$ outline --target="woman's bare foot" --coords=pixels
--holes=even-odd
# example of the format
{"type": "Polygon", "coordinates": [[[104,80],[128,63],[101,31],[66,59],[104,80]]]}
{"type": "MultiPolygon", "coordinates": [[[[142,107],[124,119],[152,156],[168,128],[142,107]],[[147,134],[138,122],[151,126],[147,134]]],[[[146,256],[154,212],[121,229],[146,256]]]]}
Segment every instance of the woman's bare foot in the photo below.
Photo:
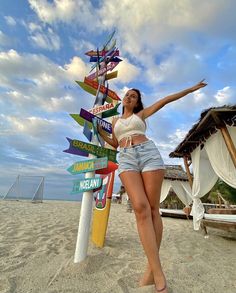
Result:
{"type": "Polygon", "coordinates": [[[154,283],[154,279],[152,271],[149,269],[147,269],[142,277],[139,282],[139,286],[141,287],[151,285],[155,284],[154,283]]]}
{"type": "Polygon", "coordinates": [[[158,282],[158,285],[155,286],[156,291],[155,291],[156,293],[159,292],[164,293],[168,293],[167,289],[167,285],[165,277],[164,276],[164,280],[161,281],[163,282],[158,282]]]}

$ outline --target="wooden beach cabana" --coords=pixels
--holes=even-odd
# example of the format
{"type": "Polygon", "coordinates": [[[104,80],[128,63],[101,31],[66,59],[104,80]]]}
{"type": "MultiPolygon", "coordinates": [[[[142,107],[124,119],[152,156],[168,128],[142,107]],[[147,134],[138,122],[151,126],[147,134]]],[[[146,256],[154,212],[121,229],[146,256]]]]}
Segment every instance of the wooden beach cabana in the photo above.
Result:
{"type": "MultiPolygon", "coordinates": [[[[193,200],[192,212],[193,218],[194,229],[198,230],[204,215],[204,209],[200,198],[210,191],[215,184],[218,178],[220,178],[229,185],[236,189],[236,105],[232,106],[226,106],[210,108],[202,112],[199,121],[191,128],[182,142],[178,145],[174,151],[168,155],[172,158],[183,158],[187,174],[191,188],[191,196],[193,200]],[[189,167],[192,163],[193,178],[192,176],[189,167]]],[[[226,222],[231,222],[228,218],[226,222]]],[[[236,223],[234,223],[235,228],[236,223]]]]}
{"type": "MultiPolygon", "coordinates": [[[[161,191],[161,198],[160,202],[163,202],[166,198],[170,190],[173,189],[173,190],[177,196],[185,206],[189,207],[189,206],[192,202],[191,193],[191,189],[186,172],[184,170],[181,165],[165,165],[166,169],[161,191]]],[[[162,216],[168,216],[173,217],[184,218],[188,217],[188,213],[187,215],[183,210],[176,209],[167,209],[161,208],[160,210],[162,214],[162,216]]]]}
{"type": "Polygon", "coordinates": [[[171,188],[172,188],[180,200],[187,206],[192,202],[191,193],[191,189],[186,172],[183,169],[181,165],[165,165],[166,169],[166,170],[162,186],[161,194],[161,198],[160,202],[163,202],[166,198],[171,188]]]}

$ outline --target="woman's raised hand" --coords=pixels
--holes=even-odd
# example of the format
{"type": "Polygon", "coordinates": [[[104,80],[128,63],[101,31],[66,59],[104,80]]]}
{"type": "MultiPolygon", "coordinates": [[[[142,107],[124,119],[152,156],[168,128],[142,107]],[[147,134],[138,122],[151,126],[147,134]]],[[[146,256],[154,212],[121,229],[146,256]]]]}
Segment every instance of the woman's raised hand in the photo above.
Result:
{"type": "Polygon", "coordinates": [[[198,83],[192,87],[191,88],[192,91],[195,91],[206,86],[208,84],[203,81],[206,79],[201,80],[199,83],[198,83]]]}

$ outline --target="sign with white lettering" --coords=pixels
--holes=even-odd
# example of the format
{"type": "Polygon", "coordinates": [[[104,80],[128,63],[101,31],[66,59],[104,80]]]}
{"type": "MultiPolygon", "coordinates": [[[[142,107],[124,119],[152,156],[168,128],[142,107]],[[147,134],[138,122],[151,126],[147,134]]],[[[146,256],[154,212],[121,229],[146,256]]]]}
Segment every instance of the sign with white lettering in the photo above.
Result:
{"type": "Polygon", "coordinates": [[[112,132],[112,124],[96,116],[82,108],[81,107],[80,116],[90,122],[92,122],[93,118],[97,117],[96,118],[97,120],[99,125],[103,128],[102,129],[111,134],[112,132]]]}
{"type": "Polygon", "coordinates": [[[78,193],[95,189],[101,186],[102,184],[102,179],[98,177],[99,178],[89,178],[81,180],[76,180],[75,179],[74,184],[71,194],[75,194],[78,193]]]}
{"type": "MultiPolygon", "coordinates": [[[[98,51],[91,50],[87,52],[84,54],[91,57],[92,56],[99,56],[97,55],[101,56],[105,56],[108,52],[107,50],[101,50],[97,52],[98,51]]],[[[119,51],[117,48],[114,53],[114,56],[119,56],[119,51]]]]}
{"type": "Polygon", "coordinates": [[[100,87],[99,87],[99,83],[97,81],[89,79],[85,77],[84,79],[84,83],[88,85],[97,90],[99,88],[99,91],[103,93],[103,94],[107,92],[107,95],[114,100],[121,100],[117,94],[113,91],[109,89],[108,92],[107,90],[105,86],[104,85],[100,85],[100,87]]]}
{"type": "Polygon", "coordinates": [[[87,111],[89,112],[93,114],[93,115],[97,115],[102,113],[106,111],[114,108],[114,106],[115,108],[114,103],[109,103],[99,106],[96,107],[89,110],[87,111]]]}
{"type": "Polygon", "coordinates": [[[100,76],[104,74],[108,71],[110,71],[114,69],[119,63],[120,62],[112,62],[110,63],[106,66],[100,69],[96,72],[91,74],[88,76],[87,77],[87,78],[92,80],[96,78],[98,76],[100,76]]]}
{"type": "Polygon", "coordinates": [[[108,159],[107,157],[103,157],[101,158],[97,158],[83,161],[79,161],[75,163],[66,170],[71,173],[73,175],[80,174],[86,172],[90,172],[101,169],[107,168],[108,164],[108,159]]]}
{"type": "Polygon", "coordinates": [[[108,160],[117,163],[116,159],[116,155],[118,152],[114,150],[100,147],[89,143],[86,143],[82,141],[74,139],[74,140],[67,138],[70,143],[70,145],[69,149],[63,151],[65,152],[73,154],[78,154],[79,156],[81,152],[83,156],[83,153],[87,154],[89,153],[99,157],[108,157],[108,160]],[[78,152],[78,153],[76,152],[77,150],[78,152]]]}

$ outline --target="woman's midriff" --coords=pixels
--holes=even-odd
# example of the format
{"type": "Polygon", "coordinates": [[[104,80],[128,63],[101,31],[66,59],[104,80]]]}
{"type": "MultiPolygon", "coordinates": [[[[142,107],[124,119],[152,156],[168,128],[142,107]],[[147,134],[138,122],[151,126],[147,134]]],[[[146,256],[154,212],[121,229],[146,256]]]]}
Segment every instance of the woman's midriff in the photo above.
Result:
{"type": "Polygon", "coordinates": [[[139,134],[141,135],[133,135],[131,136],[131,140],[126,137],[125,137],[119,142],[119,146],[122,148],[126,147],[130,147],[134,145],[142,143],[149,140],[148,139],[145,135],[139,134]]]}

